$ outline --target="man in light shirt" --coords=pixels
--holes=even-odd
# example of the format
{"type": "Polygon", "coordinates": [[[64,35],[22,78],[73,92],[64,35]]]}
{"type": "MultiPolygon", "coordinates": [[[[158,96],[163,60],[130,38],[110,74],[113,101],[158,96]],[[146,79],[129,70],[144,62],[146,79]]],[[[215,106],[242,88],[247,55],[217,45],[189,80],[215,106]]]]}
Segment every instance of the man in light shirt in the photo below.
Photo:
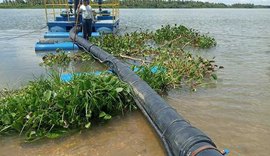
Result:
{"type": "Polygon", "coordinates": [[[79,11],[82,12],[82,17],[83,33],[83,37],[88,40],[91,36],[92,30],[92,22],[94,18],[93,17],[92,10],[91,6],[87,3],[87,0],[83,0],[83,4],[80,6],[79,11]]]}

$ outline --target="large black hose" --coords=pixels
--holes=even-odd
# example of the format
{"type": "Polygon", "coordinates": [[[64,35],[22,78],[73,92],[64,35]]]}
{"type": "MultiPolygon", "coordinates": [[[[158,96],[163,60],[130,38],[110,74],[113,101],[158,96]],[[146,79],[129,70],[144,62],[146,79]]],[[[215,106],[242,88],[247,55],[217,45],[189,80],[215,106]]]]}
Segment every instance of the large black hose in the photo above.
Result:
{"type": "Polygon", "coordinates": [[[147,114],[153,122],[161,135],[161,139],[165,140],[165,145],[168,144],[172,154],[176,156],[223,156],[216,148],[216,146],[213,142],[208,136],[198,129],[192,126],[169,105],[148,85],[145,81],[141,80],[139,76],[134,73],[128,66],[113,56],[109,54],[97,46],[80,37],[75,34],[75,27],[70,30],[70,38],[80,46],[90,53],[96,58],[110,66],[113,70],[119,77],[121,79],[127,83],[132,87],[136,97],[137,102],[147,114]]]}

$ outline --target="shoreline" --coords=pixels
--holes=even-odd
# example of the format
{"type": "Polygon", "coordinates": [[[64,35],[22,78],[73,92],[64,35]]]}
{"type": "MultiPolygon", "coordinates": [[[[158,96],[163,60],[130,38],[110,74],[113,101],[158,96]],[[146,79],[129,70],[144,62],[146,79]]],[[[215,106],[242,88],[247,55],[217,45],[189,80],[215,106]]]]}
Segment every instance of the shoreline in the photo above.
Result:
{"type": "MultiPolygon", "coordinates": [[[[196,8],[198,7],[190,8],[150,8],[152,7],[148,8],[143,8],[139,7],[135,8],[135,7],[130,8],[126,7],[119,7],[119,9],[248,9],[252,10],[257,9],[270,9],[270,5],[269,8],[265,7],[251,8],[234,8],[230,7],[226,8],[217,8],[219,7],[215,8],[210,7],[208,8],[196,8]]],[[[4,9],[2,10],[7,9],[45,9],[45,7],[1,7],[0,5],[0,9],[4,9]]],[[[93,9],[98,9],[97,7],[93,7],[93,9]]],[[[62,9],[60,8],[53,8],[56,9],[62,9]]],[[[49,9],[54,9],[52,8],[46,8],[49,9]]],[[[105,7],[104,9],[106,9],[105,7]]]]}

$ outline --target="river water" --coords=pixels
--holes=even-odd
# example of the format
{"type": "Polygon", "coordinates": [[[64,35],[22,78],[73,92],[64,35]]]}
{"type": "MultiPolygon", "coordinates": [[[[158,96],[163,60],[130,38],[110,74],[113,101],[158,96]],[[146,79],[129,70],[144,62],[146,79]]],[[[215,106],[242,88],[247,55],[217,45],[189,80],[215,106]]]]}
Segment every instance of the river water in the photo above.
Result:
{"type": "MultiPolygon", "coordinates": [[[[213,139],[220,149],[227,148],[231,151],[230,155],[243,156],[269,156],[268,148],[270,144],[270,25],[270,9],[121,9],[120,14],[122,31],[134,31],[140,28],[154,30],[165,24],[182,24],[213,36],[217,41],[217,46],[208,50],[200,50],[199,54],[209,58],[215,57],[216,63],[225,67],[217,72],[218,80],[215,84],[205,88],[199,88],[196,93],[183,89],[177,89],[170,91],[168,96],[164,97],[166,101],[195,126],[201,129],[213,139]]],[[[56,140],[45,140],[32,144],[24,143],[20,137],[0,137],[0,155],[6,156],[11,155],[129,155],[133,156],[144,155],[148,156],[157,155],[165,155],[162,146],[155,134],[139,111],[135,111],[123,117],[116,117],[107,124],[95,127],[88,131],[84,131],[56,140]]],[[[45,72],[39,65],[41,58],[34,53],[34,44],[46,32],[44,10],[0,10],[0,88],[15,88],[32,79],[34,75],[39,75],[45,72]]]]}

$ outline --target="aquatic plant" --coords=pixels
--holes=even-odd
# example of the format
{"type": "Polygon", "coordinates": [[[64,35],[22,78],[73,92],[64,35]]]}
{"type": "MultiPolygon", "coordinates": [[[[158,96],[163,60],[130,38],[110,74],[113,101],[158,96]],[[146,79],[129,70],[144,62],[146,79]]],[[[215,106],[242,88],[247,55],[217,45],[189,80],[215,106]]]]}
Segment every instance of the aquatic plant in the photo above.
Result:
{"type": "Polygon", "coordinates": [[[184,47],[188,46],[203,48],[208,48],[212,47],[216,45],[215,39],[206,35],[201,35],[197,30],[193,29],[189,29],[182,25],[173,25],[175,26],[166,25],[155,31],[149,32],[150,31],[140,32],[136,31],[131,33],[127,33],[123,35],[116,35],[112,34],[106,35],[100,38],[91,38],[90,41],[104,48],[104,50],[109,51],[115,55],[123,54],[124,53],[128,55],[135,55],[142,52],[143,49],[151,47],[155,45],[159,47],[184,47]],[[150,45],[146,43],[150,41],[150,45]]]}
{"type": "Polygon", "coordinates": [[[183,50],[188,46],[192,47],[209,48],[216,45],[215,39],[206,35],[202,35],[197,31],[193,29],[188,29],[187,27],[180,25],[179,26],[175,25],[173,26],[167,25],[162,27],[154,32],[144,31],[146,32],[132,32],[121,36],[109,34],[100,38],[92,38],[90,41],[103,48],[103,49],[117,57],[127,60],[134,60],[136,65],[139,64],[146,70],[140,70],[138,73],[144,81],[145,81],[158,92],[166,90],[171,87],[180,87],[187,84],[192,90],[202,83],[207,79],[217,79],[215,72],[218,66],[214,64],[216,61],[206,59],[199,56],[194,56],[190,53],[183,50]],[[158,66],[166,69],[166,72],[152,73],[147,69],[158,66]]]}
{"type": "Polygon", "coordinates": [[[146,65],[137,67],[135,66],[132,67],[133,71],[135,67],[139,69],[136,72],[143,80],[147,82],[151,87],[152,88],[160,94],[162,94],[166,92],[169,88],[168,88],[170,83],[171,85],[171,80],[169,76],[168,77],[167,72],[164,67],[165,66],[161,66],[152,64],[150,65],[146,65]]]}
{"type": "Polygon", "coordinates": [[[159,92],[164,92],[171,88],[181,87],[185,85],[185,86],[189,86],[193,91],[200,85],[204,83],[209,80],[216,80],[217,78],[215,72],[218,66],[214,64],[214,60],[205,59],[199,56],[192,56],[192,54],[185,52],[181,52],[176,49],[171,49],[170,51],[166,50],[162,50],[160,49],[157,56],[152,58],[152,62],[142,65],[140,68],[144,70],[139,70],[138,75],[144,80],[154,89],[159,92]],[[154,68],[158,68],[157,72],[149,71],[154,68]]]}
{"type": "Polygon", "coordinates": [[[41,78],[35,81],[31,81],[28,85],[13,93],[3,95],[0,99],[0,134],[8,134],[13,132],[26,135],[26,139],[29,140],[37,139],[45,137],[52,138],[58,137],[72,129],[83,128],[90,128],[95,121],[104,121],[109,120],[113,116],[120,113],[131,110],[136,109],[132,96],[131,90],[129,86],[122,82],[116,76],[103,74],[99,76],[91,74],[84,74],[74,75],[71,81],[67,82],[63,82],[58,74],[52,74],[49,79],[41,78]]]}
{"type": "MultiPolygon", "coordinates": [[[[91,38],[90,41],[103,48],[103,49],[117,57],[127,60],[134,60],[136,65],[143,69],[137,72],[141,77],[144,80],[154,89],[160,93],[165,91],[172,87],[180,87],[184,85],[188,86],[193,90],[198,86],[202,84],[205,80],[218,78],[215,73],[218,66],[214,64],[214,60],[205,59],[199,56],[194,56],[190,53],[184,50],[186,46],[208,48],[216,45],[215,39],[212,38],[206,35],[202,35],[197,31],[193,29],[188,29],[187,27],[180,25],[179,26],[175,25],[173,26],[167,25],[162,27],[154,32],[147,31],[143,32],[134,32],[121,35],[112,35],[114,34],[105,35],[100,38],[91,38]],[[151,67],[159,67],[164,68],[166,72],[151,73],[151,67]]],[[[71,60],[76,60],[73,58],[88,58],[81,60],[90,60],[90,55],[85,53],[76,53],[72,55],[61,52],[55,55],[50,54],[44,58],[44,64],[50,66],[54,64],[61,65],[70,63],[71,60]]]]}
{"type": "Polygon", "coordinates": [[[167,86],[173,87],[173,88],[177,87],[181,87],[182,85],[186,85],[191,87],[191,89],[193,89],[204,82],[207,79],[212,79],[216,80],[216,76],[215,71],[218,66],[214,64],[215,60],[211,60],[205,59],[199,56],[194,56],[190,53],[184,52],[182,52],[177,49],[170,49],[170,51],[164,50],[160,50],[158,56],[154,58],[152,63],[150,64],[158,65],[166,69],[166,74],[168,81],[167,86]]]}
{"type": "Polygon", "coordinates": [[[204,48],[208,48],[212,47],[216,45],[216,43],[215,39],[206,35],[201,35],[197,30],[193,29],[189,29],[186,27],[182,25],[177,26],[177,25],[172,26],[168,25],[164,26],[163,26],[155,32],[153,36],[156,43],[157,42],[159,44],[166,44],[170,46],[171,48],[174,44],[174,46],[181,47],[189,45],[195,47],[204,48]]]}
{"type": "Polygon", "coordinates": [[[62,50],[59,51],[58,50],[56,54],[51,53],[47,54],[42,57],[43,62],[40,64],[42,65],[51,67],[56,65],[58,66],[65,67],[69,65],[71,61],[88,61],[92,59],[92,57],[88,54],[84,52],[70,53],[66,52],[62,50]]]}

